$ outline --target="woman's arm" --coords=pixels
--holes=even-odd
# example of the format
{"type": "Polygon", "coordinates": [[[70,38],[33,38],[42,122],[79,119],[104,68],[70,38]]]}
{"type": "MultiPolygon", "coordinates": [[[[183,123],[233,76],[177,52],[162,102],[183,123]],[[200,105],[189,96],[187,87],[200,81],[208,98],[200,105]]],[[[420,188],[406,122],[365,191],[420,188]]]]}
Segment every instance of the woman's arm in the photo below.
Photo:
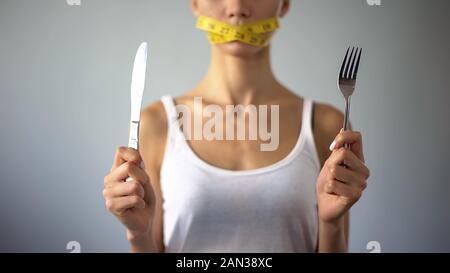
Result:
{"type": "Polygon", "coordinates": [[[335,223],[329,223],[319,220],[319,241],[318,252],[322,253],[348,252],[348,242],[349,220],[349,213],[346,213],[343,218],[339,221],[335,223]]]}
{"type": "Polygon", "coordinates": [[[362,151],[362,142],[360,134],[356,132],[339,133],[343,122],[343,114],[339,111],[327,105],[317,104],[315,110],[314,135],[322,169],[317,182],[317,195],[319,206],[319,241],[318,252],[348,252],[349,222],[349,212],[350,208],[360,197],[366,186],[369,171],[364,164],[364,159],[362,151]],[[352,143],[349,151],[343,151],[343,143],[352,143]],[[330,144],[336,139],[338,139],[334,149],[330,149],[330,144]],[[350,168],[344,168],[340,165],[345,161],[347,165],[352,163],[350,168]]]}
{"type": "Polygon", "coordinates": [[[127,229],[127,238],[131,248],[131,252],[136,253],[152,253],[161,252],[155,241],[152,236],[152,234],[154,234],[153,228],[151,228],[148,233],[139,235],[131,233],[127,229]]]}
{"type": "Polygon", "coordinates": [[[164,252],[162,214],[162,194],[160,184],[160,172],[161,164],[163,159],[166,142],[167,130],[167,121],[164,108],[160,100],[144,109],[141,114],[140,131],[140,144],[139,151],[145,166],[145,170],[149,177],[155,194],[154,213],[149,231],[143,234],[134,234],[128,230],[127,233],[127,238],[130,244],[132,252],[164,252]]]}

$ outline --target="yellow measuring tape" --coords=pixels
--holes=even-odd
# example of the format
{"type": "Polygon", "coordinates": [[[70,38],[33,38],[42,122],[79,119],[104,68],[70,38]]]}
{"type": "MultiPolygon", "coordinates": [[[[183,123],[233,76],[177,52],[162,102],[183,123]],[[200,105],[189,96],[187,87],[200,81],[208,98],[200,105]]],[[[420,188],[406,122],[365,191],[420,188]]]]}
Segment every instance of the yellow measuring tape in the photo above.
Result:
{"type": "Polygon", "coordinates": [[[208,34],[208,39],[211,44],[218,44],[236,41],[238,41],[255,46],[267,46],[271,38],[267,34],[268,32],[272,32],[280,27],[278,19],[275,17],[243,25],[233,25],[211,18],[203,16],[199,16],[198,18],[196,27],[207,32],[208,34]]]}

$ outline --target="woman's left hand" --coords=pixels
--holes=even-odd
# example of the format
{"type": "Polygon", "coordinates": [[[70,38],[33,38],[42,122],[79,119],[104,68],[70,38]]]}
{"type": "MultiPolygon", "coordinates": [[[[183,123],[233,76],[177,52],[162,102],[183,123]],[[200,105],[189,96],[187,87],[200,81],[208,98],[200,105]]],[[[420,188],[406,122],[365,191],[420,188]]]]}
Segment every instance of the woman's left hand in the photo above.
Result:
{"type": "Polygon", "coordinates": [[[330,146],[331,154],[324,164],[317,181],[317,199],[318,203],[320,220],[326,223],[336,223],[340,221],[345,214],[360,198],[367,185],[367,180],[369,177],[370,173],[364,162],[364,158],[362,146],[362,137],[359,132],[351,131],[342,131],[342,129],[330,146]],[[345,143],[349,144],[349,149],[344,148],[345,143]]]}

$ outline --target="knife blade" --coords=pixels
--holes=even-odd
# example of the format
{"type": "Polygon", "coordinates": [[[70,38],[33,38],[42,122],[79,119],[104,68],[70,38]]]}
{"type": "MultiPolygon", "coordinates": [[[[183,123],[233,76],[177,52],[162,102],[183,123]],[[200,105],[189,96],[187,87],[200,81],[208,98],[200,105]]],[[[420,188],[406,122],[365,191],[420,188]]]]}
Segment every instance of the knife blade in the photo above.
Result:
{"type": "Polygon", "coordinates": [[[148,44],[144,42],[140,44],[140,45],[137,51],[134,62],[132,75],[131,86],[131,108],[130,129],[128,147],[138,150],[139,146],[139,131],[140,115],[142,103],[142,99],[145,86],[146,67],[148,50],[148,44]]]}

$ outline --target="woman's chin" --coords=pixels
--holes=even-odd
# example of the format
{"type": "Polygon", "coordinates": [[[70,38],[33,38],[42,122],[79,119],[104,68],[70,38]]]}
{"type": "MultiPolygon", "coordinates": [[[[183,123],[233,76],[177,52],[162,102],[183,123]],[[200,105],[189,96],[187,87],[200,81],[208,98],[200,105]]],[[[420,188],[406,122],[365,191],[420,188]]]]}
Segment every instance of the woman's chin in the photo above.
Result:
{"type": "Polygon", "coordinates": [[[254,46],[237,41],[233,42],[231,42],[223,44],[218,45],[219,48],[226,53],[237,57],[250,57],[255,55],[262,51],[265,48],[261,46],[254,46]]]}

